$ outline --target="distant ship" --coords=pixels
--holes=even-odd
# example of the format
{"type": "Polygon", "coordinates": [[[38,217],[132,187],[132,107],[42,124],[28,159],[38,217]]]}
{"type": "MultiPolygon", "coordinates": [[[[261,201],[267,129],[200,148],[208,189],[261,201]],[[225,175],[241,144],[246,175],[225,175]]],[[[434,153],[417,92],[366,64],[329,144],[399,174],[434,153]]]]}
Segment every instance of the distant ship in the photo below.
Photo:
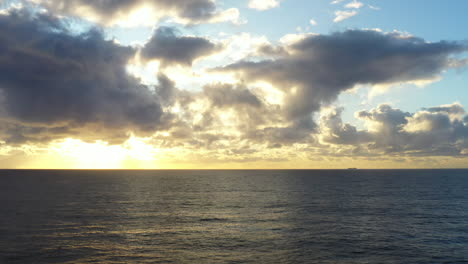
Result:
{"type": "Polygon", "coordinates": [[[356,168],[348,168],[348,170],[359,170],[356,168]]]}

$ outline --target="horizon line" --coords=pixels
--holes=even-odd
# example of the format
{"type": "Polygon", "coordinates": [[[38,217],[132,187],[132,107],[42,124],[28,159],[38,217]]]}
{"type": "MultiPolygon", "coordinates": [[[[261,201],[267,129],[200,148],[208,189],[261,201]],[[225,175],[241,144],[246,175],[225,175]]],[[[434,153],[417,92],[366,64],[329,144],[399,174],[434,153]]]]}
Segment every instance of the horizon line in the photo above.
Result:
{"type": "Polygon", "coordinates": [[[51,169],[37,168],[0,168],[0,171],[38,171],[287,171],[324,171],[343,170],[347,171],[360,170],[468,170],[468,167],[464,168],[340,168],[332,169],[334,168],[319,169],[315,168],[303,169],[286,169],[288,168],[280,169],[94,169],[90,168],[76,169],[66,169],[62,168],[58,169],[50,168],[51,169]]]}

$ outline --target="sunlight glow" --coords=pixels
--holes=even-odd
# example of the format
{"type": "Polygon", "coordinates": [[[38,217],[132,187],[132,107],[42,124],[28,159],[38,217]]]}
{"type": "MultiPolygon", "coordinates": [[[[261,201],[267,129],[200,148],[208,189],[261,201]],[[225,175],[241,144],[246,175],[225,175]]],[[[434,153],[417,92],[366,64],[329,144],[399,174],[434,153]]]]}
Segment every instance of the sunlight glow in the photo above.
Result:
{"type": "Polygon", "coordinates": [[[101,141],[97,141],[93,143],[89,143],[79,140],[69,138],[56,143],[51,147],[52,151],[65,159],[70,159],[74,168],[87,169],[103,169],[126,168],[129,161],[142,161],[146,162],[154,160],[157,150],[140,138],[132,137],[121,145],[109,145],[108,143],[101,141]]]}
{"type": "Polygon", "coordinates": [[[76,168],[100,169],[111,168],[120,168],[121,163],[125,157],[125,151],[119,146],[110,146],[106,143],[101,141],[97,141],[94,143],[87,143],[79,140],[68,138],[59,143],[53,147],[54,151],[63,156],[70,158],[74,161],[76,168]]]}

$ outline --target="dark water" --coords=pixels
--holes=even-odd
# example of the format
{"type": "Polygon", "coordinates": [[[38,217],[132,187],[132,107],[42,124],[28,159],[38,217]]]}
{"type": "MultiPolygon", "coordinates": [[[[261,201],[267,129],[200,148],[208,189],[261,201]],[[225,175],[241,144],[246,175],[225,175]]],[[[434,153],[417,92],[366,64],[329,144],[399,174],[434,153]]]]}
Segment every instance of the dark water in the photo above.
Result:
{"type": "Polygon", "coordinates": [[[350,171],[338,171],[0,171],[0,263],[393,263],[468,263],[468,170],[350,171]]]}

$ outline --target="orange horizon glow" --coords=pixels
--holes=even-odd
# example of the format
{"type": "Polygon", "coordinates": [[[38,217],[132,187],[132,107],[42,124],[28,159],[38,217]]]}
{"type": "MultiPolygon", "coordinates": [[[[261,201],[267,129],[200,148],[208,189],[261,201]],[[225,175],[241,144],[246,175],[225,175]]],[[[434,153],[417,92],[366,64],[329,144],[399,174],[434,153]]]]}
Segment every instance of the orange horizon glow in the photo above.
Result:
{"type": "MultiPolygon", "coordinates": [[[[441,168],[466,168],[468,158],[434,158],[430,157],[418,158],[408,158],[403,162],[401,157],[383,157],[379,159],[370,160],[363,157],[323,157],[315,161],[303,158],[299,159],[279,161],[256,160],[239,162],[234,160],[225,159],[211,160],[207,157],[200,154],[194,154],[182,149],[158,149],[145,142],[145,139],[132,137],[121,145],[110,145],[102,140],[91,143],[84,142],[80,140],[68,138],[54,143],[48,148],[40,150],[30,150],[12,158],[7,155],[0,156],[0,168],[5,169],[60,169],[83,170],[175,170],[179,169],[188,170],[208,170],[227,169],[231,170],[246,169],[264,170],[273,169],[279,170],[302,169],[345,169],[349,168],[370,169],[408,169],[441,168]]],[[[267,149],[264,155],[269,154],[267,149]]]]}

